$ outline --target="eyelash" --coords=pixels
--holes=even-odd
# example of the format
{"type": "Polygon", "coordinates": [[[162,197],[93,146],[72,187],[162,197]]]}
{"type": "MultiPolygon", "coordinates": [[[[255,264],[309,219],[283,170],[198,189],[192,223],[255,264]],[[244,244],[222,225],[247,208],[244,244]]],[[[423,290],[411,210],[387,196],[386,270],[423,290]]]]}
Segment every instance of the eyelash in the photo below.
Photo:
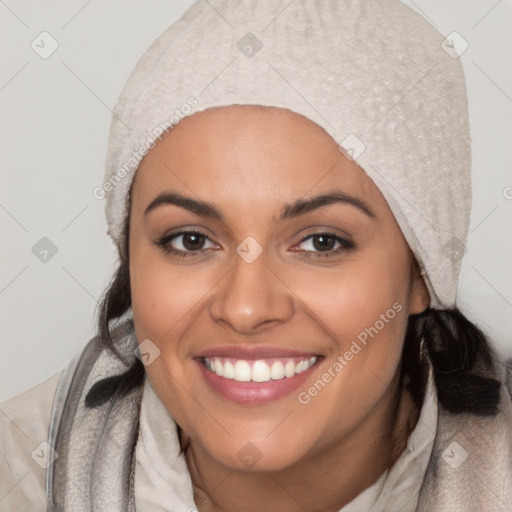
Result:
{"type": "MultiPolygon", "coordinates": [[[[355,244],[351,241],[342,238],[333,233],[325,231],[314,233],[309,235],[300,241],[298,245],[300,245],[311,238],[319,236],[327,236],[335,239],[335,241],[340,243],[341,247],[337,249],[323,252],[319,251],[302,251],[305,258],[327,258],[339,255],[347,252],[355,248],[355,244]]],[[[184,251],[173,248],[170,244],[171,241],[181,236],[189,234],[193,234],[209,238],[200,231],[189,230],[165,236],[154,243],[165,252],[180,257],[194,257],[209,249],[202,249],[195,251],[184,251]]]]}

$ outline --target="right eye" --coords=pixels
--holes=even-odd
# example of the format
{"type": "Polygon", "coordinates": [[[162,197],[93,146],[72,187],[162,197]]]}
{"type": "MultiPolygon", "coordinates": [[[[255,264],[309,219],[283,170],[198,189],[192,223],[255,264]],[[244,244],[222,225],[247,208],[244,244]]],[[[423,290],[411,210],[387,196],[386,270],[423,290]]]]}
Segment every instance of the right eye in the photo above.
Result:
{"type": "MultiPolygon", "coordinates": [[[[156,242],[156,245],[167,253],[183,257],[195,256],[207,251],[212,247],[204,249],[205,242],[210,240],[205,234],[198,231],[190,230],[192,231],[181,231],[181,232],[165,236],[156,242]]],[[[213,247],[213,242],[210,242],[213,247]]]]}

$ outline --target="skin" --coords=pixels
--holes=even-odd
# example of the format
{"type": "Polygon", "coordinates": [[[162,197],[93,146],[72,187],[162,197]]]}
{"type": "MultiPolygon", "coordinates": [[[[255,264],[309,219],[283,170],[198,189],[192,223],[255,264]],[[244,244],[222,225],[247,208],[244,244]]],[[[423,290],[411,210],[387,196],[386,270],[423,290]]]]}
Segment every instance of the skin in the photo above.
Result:
{"type": "Polygon", "coordinates": [[[199,511],[260,512],[272,505],[272,510],[320,512],[337,511],[372,483],[396,460],[417,420],[418,411],[407,393],[401,391],[398,373],[408,314],[421,312],[429,305],[429,296],[409,248],[383,196],[363,170],[340,152],[336,143],[321,127],[297,114],[282,109],[254,106],[232,106],[207,110],[186,118],[161,139],[142,161],[132,185],[129,238],[129,259],[133,314],[138,342],[149,338],[162,352],[146,369],[151,384],[181,429],[181,437],[199,511]],[[375,323],[396,302],[403,308],[306,406],[298,401],[296,392],[267,404],[238,404],[221,397],[207,385],[194,358],[202,350],[223,345],[269,345],[321,354],[323,358],[300,391],[306,390],[349,349],[357,335],[375,323]],[[299,199],[306,199],[335,190],[365,202],[374,215],[374,219],[352,204],[334,203],[285,220],[277,220],[283,206],[299,199]],[[222,220],[201,216],[173,204],[161,205],[144,215],[145,208],[164,190],[213,204],[224,215],[222,220]],[[165,236],[194,228],[206,236],[203,242],[181,236],[166,244],[193,255],[185,257],[174,256],[155,244],[165,236]],[[250,265],[236,253],[237,245],[251,235],[264,250],[250,265]],[[326,249],[312,235],[327,232],[352,241],[355,247],[334,255],[340,244],[331,239],[326,249]],[[262,456],[250,469],[236,455],[250,441],[262,456]]]}

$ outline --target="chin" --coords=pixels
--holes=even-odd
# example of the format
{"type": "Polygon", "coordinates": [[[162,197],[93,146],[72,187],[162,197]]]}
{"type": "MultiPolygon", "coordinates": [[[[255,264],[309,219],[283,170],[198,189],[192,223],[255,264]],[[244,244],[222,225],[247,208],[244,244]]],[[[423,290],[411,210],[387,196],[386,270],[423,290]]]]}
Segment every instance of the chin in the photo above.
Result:
{"type": "Polygon", "coordinates": [[[232,457],[232,453],[221,455],[217,462],[221,464],[230,470],[234,471],[251,472],[278,472],[291,467],[297,464],[299,460],[295,454],[281,451],[279,454],[273,454],[266,450],[259,449],[255,444],[248,442],[238,451],[236,457],[232,457]]]}
{"type": "MultiPolygon", "coordinates": [[[[277,472],[288,468],[298,464],[305,455],[304,445],[298,438],[296,443],[291,442],[284,444],[282,438],[277,438],[272,441],[268,439],[246,436],[239,436],[230,441],[229,445],[223,446],[217,445],[215,450],[211,450],[212,440],[209,440],[210,446],[207,445],[209,456],[219,464],[232,471],[257,472],[277,472]],[[302,447],[300,451],[296,448],[300,443],[302,447]]],[[[289,442],[293,440],[288,437],[289,442]]]]}

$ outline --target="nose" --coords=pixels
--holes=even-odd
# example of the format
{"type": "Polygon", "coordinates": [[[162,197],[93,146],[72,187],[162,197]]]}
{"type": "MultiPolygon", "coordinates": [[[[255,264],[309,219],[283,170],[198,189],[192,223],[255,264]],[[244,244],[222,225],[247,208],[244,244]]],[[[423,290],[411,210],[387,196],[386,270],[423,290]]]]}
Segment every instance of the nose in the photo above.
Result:
{"type": "Polygon", "coordinates": [[[215,321],[228,326],[239,334],[247,335],[257,333],[263,326],[268,327],[273,324],[278,324],[288,320],[294,315],[294,306],[291,293],[287,287],[269,267],[265,255],[261,254],[255,261],[249,263],[237,255],[232,269],[221,282],[210,305],[210,314],[215,321]]]}

